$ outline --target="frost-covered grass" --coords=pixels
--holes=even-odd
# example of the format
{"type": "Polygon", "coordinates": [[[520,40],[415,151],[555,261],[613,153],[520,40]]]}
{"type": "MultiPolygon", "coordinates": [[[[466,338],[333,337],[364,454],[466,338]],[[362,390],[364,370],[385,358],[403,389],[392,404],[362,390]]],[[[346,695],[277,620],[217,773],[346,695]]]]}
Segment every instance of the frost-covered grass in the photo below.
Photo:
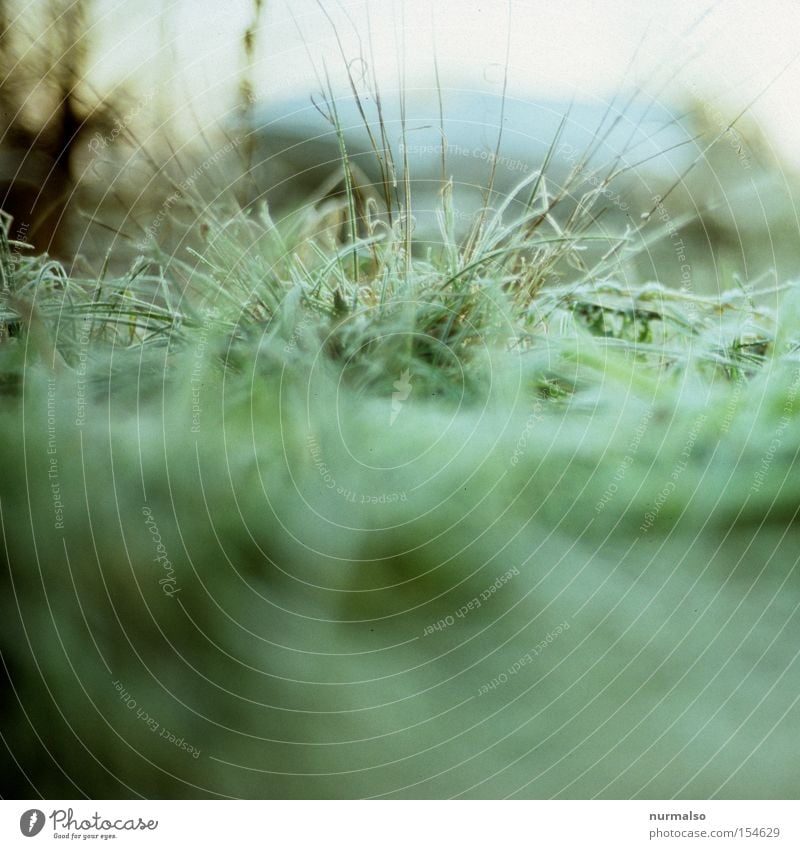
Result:
{"type": "Polygon", "coordinates": [[[442,195],[440,246],[415,254],[401,206],[392,218],[347,196],[335,214],[308,210],[276,224],[266,212],[208,214],[202,252],[144,257],[123,279],[81,279],[3,239],[0,494],[5,551],[0,639],[7,683],[2,733],[11,757],[3,768],[3,796],[494,797],[796,797],[798,580],[797,563],[800,295],[793,283],[767,289],[742,284],[716,297],[625,283],[617,263],[632,242],[630,231],[612,240],[592,227],[596,187],[570,220],[557,219],[546,182],[531,180],[519,189],[528,200],[513,222],[499,210],[480,213],[466,239],[458,239],[447,184],[442,195]]]}

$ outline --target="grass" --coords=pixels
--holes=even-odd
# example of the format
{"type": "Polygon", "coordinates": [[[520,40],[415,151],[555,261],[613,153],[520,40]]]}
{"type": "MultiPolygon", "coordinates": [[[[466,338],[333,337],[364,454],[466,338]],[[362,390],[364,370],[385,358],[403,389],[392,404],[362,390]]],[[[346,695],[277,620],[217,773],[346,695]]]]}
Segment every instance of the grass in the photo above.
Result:
{"type": "MultiPolygon", "coordinates": [[[[3,301],[0,513],[5,554],[0,639],[8,690],[2,728],[8,756],[1,793],[51,797],[677,797],[796,797],[797,552],[800,294],[795,283],[757,289],[743,283],[715,297],[625,281],[621,265],[640,242],[630,230],[611,237],[594,226],[606,179],[598,180],[564,222],[545,176],[530,177],[504,208],[481,210],[465,239],[458,238],[449,183],[442,184],[441,244],[415,251],[402,180],[383,213],[346,178],[347,194],[334,209],[306,209],[276,223],[265,208],[230,214],[206,210],[201,251],[144,256],[122,277],[81,278],[9,241],[7,220],[0,237],[3,301]]],[[[384,159],[387,192],[395,165],[384,159]]]]}

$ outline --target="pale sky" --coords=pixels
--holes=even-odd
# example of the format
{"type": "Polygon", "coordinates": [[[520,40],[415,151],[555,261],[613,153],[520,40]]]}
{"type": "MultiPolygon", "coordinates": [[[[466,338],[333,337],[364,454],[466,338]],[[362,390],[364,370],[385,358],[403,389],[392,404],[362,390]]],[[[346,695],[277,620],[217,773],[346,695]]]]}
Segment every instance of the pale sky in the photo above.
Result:
{"type": "MultiPolygon", "coordinates": [[[[256,48],[257,60],[252,73],[258,95],[280,99],[306,95],[317,86],[310,56],[319,71],[326,65],[337,84],[343,84],[343,63],[332,27],[320,5],[335,19],[346,57],[358,74],[375,68],[383,88],[396,87],[399,77],[398,57],[404,57],[406,86],[432,87],[434,83],[433,57],[434,43],[444,85],[501,91],[507,55],[510,93],[523,97],[556,96],[586,98],[614,91],[623,83],[645,84],[652,94],[673,76],[684,89],[705,97],[728,121],[758,96],[753,113],[784,155],[800,167],[800,4],[794,0],[722,0],[716,3],[688,0],[666,3],[653,0],[513,0],[320,0],[266,0],[256,48]],[[369,69],[360,64],[359,55],[367,57],[369,69]]],[[[134,6],[127,0],[95,0],[94,31],[99,36],[92,77],[102,89],[112,83],[124,84],[134,93],[154,85],[156,97],[182,122],[193,112],[201,124],[212,127],[228,107],[243,65],[242,32],[254,14],[251,0],[219,3],[215,0],[141,0],[134,6]]]]}

